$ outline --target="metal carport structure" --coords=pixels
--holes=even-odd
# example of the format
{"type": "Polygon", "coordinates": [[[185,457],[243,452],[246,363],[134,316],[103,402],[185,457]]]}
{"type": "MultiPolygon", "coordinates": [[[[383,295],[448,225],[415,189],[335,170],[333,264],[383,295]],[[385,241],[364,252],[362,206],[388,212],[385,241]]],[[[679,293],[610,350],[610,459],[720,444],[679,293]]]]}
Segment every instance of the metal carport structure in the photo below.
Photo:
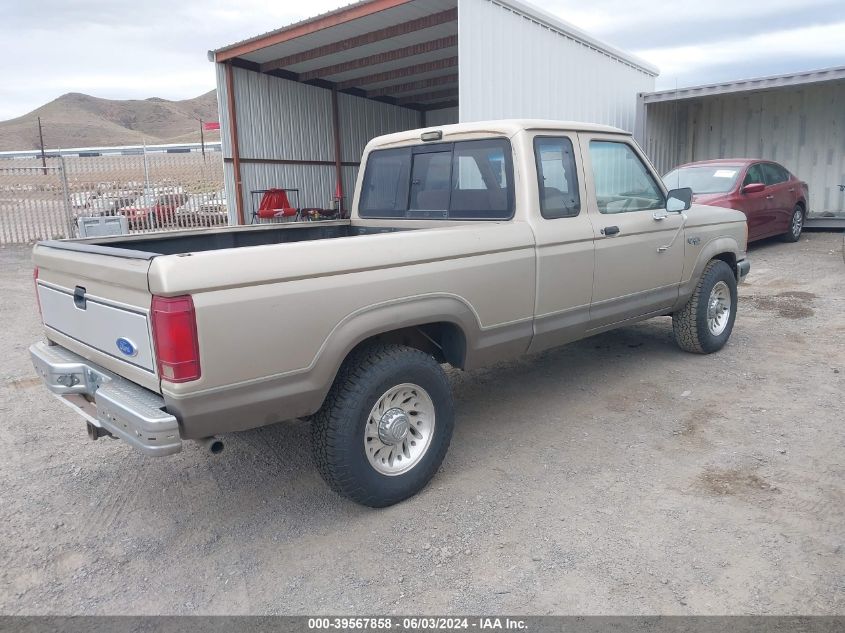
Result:
{"type": "Polygon", "coordinates": [[[640,94],[638,98],[636,137],[661,173],[666,173],[681,163],[720,158],[761,158],[779,162],[809,184],[809,213],[815,216],[845,216],[845,67],[833,68],[640,94]]]}
{"type": "Polygon", "coordinates": [[[301,190],[303,206],[324,207],[336,192],[348,206],[364,145],[374,136],[402,130],[467,121],[515,117],[566,119],[615,125],[630,130],[635,126],[636,94],[653,89],[656,68],[598,41],[569,24],[530,5],[514,0],[366,0],[209,52],[209,58],[216,63],[225,180],[231,220],[238,223],[250,222],[251,190],[285,186],[301,190]]]}

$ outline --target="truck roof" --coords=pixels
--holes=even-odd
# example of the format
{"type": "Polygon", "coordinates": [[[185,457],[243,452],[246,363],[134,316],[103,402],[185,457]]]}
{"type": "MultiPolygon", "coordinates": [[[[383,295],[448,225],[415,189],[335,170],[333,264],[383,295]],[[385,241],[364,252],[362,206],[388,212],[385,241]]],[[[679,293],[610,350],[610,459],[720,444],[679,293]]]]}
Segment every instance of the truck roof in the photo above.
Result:
{"type": "Polygon", "coordinates": [[[375,148],[420,141],[420,135],[425,132],[441,131],[444,140],[448,137],[477,137],[481,135],[490,135],[511,137],[523,130],[548,130],[578,132],[594,132],[630,135],[628,132],[612,126],[580,122],[540,119],[505,119],[501,120],[484,121],[436,126],[404,131],[377,137],[371,140],[368,144],[367,149],[375,148]]]}

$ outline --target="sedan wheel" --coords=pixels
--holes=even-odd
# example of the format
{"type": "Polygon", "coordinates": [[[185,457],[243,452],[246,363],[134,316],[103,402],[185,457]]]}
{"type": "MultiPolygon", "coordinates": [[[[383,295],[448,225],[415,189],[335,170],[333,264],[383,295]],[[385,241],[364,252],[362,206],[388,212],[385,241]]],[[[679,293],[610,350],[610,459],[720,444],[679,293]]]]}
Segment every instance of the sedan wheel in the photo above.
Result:
{"type": "Polygon", "coordinates": [[[804,219],[804,210],[800,205],[796,205],[793,212],[788,232],[782,236],[785,242],[797,242],[799,239],[803,229],[804,219]]]}

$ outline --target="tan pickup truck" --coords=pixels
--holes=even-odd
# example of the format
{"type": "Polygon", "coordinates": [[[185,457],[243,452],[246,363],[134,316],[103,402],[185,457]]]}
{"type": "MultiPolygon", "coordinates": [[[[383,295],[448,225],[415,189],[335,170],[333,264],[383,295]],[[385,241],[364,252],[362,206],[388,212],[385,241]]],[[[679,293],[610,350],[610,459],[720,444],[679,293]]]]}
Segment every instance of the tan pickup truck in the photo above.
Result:
{"type": "Polygon", "coordinates": [[[374,139],[365,149],[350,220],[252,226],[38,243],[34,250],[37,292],[47,340],[31,346],[32,362],[51,390],[87,417],[90,437],[117,436],[151,456],[178,452],[186,439],[203,441],[214,453],[223,448],[218,435],[309,415],[316,466],[335,491],[371,507],[393,504],[419,491],[435,474],[447,450],[453,430],[453,404],[443,363],[465,370],[535,352],[655,316],[672,316],[675,337],[681,349],[705,354],[721,349],[731,334],[737,307],[736,285],[748,272],[745,215],[729,209],[690,205],[690,189],[668,191],[629,134],[610,127],[539,120],[517,120],[454,125],[399,133],[374,139]]]}

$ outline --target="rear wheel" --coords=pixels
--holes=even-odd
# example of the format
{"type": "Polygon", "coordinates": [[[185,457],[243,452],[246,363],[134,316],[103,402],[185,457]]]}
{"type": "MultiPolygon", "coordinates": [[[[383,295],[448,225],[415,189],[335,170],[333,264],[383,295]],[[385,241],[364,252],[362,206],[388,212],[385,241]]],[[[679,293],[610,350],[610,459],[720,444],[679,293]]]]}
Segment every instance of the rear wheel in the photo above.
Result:
{"type": "Polygon", "coordinates": [[[797,242],[799,239],[802,232],[805,218],[804,209],[799,205],[795,205],[792,216],[790,221],[789,230],[781,236],[784,241],[789,242],[797,242]]]}
{"type": "Polygon", "coordinates": [[[692,295],[686,305],[672,315],[674,336],[677,343],[683,350],[694,353],[712,353],[722,348],[730,337],[736,316],[737,306],[737,286],[733,271],[726,263],[720,260],[711,260],[706,266],[692,295]]]}
{"type": "Polygon", "coordinates": [[[444,372],[434,358],[416,349],[398,345],[377,345],[357,351],[344,363],[322,409],[312,418],[312,451],[320,473],[329,486],[338,493],[364,505],[382,507],[394,504],[417,493],[429,482],[440,466],[450,443],[454,422],[453,406],[450,387],[444,372]]]}

